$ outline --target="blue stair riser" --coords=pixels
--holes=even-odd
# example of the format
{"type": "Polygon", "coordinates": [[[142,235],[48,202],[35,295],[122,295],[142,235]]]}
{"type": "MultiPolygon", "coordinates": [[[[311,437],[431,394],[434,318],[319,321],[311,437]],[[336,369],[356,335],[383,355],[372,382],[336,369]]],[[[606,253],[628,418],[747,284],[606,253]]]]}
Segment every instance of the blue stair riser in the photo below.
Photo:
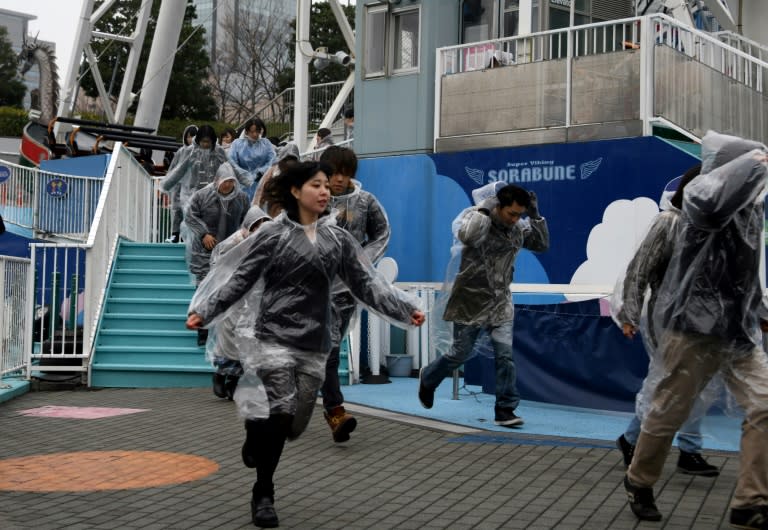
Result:
{"type": "Polygon", "coordinates": [[[152,256],[131,256],[121,257],[115,263],[115,270],[132,269],[165,270],[186,270],[187,266],[183,258],[173,257],[168,258],[152,256]]]}
{"type": "Polygon", "coordinates": [[[105,351],[106,346],[102,348],[97,348],[97,357],[92,364],[92,368],[100,368],[104,365],[113,364],[122,364],[145,368],[149,370],[162,366],[193,367],[197,369],[201,369],[210,366],[209,362],[205,360],[205,351],[201,348],[196,351],[171,353],[158,351],[151,352],[147,351],[130,353],[105,351]]]}
{"type": "Polygon", "coordinates": [[[122,283],[139,283],[159,285],[192,285],[191,276],[186,270],[164,271],[160,271],[148,269],[118,269],[113,272],[112,281],[122,283]]]}
{"type": "Polygon", "coordinates": [[[122,243],[120,250],[120,257],[129,256],[150,256],[179,257],[184,258],[186,249],[184,245],[180,245],[136,244],[130,244],[122,243]]]}
{"type": "Polygon", "coordinates": [[[148,311],[152,313],[157,313],[171,315],[181,315],[185,316],[188,314],[189,300],[177,299],[167,299],[154,301],[145,299],[138,299],[116,298],[110,297],[107,302],[105,313],[140,313],[148,311]]]}
{"type": "Polygon", "coordinates": [[[168,329],[171,331],[159,330],[154,334],[149,334],[144,330],[108,330],[102,329],[98,337],[97,344],[97,348],[104,346],[125,346],[148,347],[180,346],[197,347],[197,332],[180,327],[177,325],[168,329]]]}
{"type": "Polygon", "coordinates": [[[100,330],[116,330],[123,329],[134,330],[138,329],[153,330],[178,330],[185,329],[186,313],[173,315],[161,314],[110,313],[105,313],[103,316],[100,330]]]}
{"type": "Polygon", "coordinates": [[[91,386],[98,388],[199,388],[210,387],[213,369],[209,367],[208,371],[194,372],[153,371],[133,370],[93,370],[91,380],[91,386]]]}
{"type": "Polygon", "coordinates": [[[110,296],[116,298],[151,298],[155,297],[162,298],[169,298],[173,299],[184,298],[190,299],[193,295],[195,291],[195,287],[191,285],[169,285],[161,286],[156,284],[124,283],[113,283],[110,290],[110,296]]]}

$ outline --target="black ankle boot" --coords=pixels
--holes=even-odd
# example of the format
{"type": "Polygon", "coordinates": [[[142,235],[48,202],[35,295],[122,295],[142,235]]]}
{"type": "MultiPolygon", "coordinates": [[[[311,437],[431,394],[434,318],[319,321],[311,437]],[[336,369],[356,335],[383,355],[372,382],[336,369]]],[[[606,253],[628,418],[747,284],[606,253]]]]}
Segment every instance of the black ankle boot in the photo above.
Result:
{"type": "Polygon", "coordinates": [[[259,496],[254,493],[251,500],[252,521],[255,526],[266,528],[274,528],[279,526],[279,521],[275,510],[273,497],[264,495],[259,496]]]}
{"type": "Polygon", "coordinates": [[[226,378],[223,374],[215,373],[213,375],[213,392],[217,397],[222,398],[228,397],[226,385],[226,378]]]}

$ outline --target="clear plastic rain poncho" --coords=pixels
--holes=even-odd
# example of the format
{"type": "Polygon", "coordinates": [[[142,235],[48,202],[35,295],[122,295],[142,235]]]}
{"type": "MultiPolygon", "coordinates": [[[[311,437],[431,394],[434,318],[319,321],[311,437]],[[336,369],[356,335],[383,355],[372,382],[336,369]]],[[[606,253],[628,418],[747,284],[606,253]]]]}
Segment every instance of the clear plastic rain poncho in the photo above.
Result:
{"type": "Polygon", "coordinates": [[[505,324],[512,325],[514,314],[513,301],[509,286],[513,279],[514,264],[520,249],[524,248],[536,252],[546,251],[549,247],[549,234],[547,222],[543,217],[521,219],[512,226],[506,226],[497,218],[494,209],[498,204],[496,193],[504,184],[491,183],[471,193],[477,205],[463,210],[452,224],[454,242],[451,248],[451,255],[441,293],[435,303],[433,323],[437,349],[444,354],[449,351],[453,341],[453,332],[451,322],[474,326],[495,327],[505,324]],[[490,216],[480,212],[480,207],[490,210],[490,216]]]}
{"type": "MultiPolygon", "coordinates": [[[[657,349],[659,337],[648,314],[652,315],[663,279],[669,264],[676,243],[681,212],[667,200],[664,204],[666,210],[661,212],[654,220],[644,238],[627,267],[626,272],[618,280],[611,299],[611,313],[614,320],[620,328],[626,323],[641,331],[642,340],[649,357],[648,373],[636,398],[635,414],[642,420],[649,409],[654,390],[665,373],[664,364],[657,349]]],[[[702,417],[723,391],[721,378],[713,378],[699,397],[689,417],[693,420],[702,417]]]]}
{"type": "Polygon", "coordinates": [[[681,397],[698,392],[709,375],[720,372],[732,396],[742,396],[740,405],[746,405],[747,421],[752,422],[750,411],[768,409],[768,385],[768,366],[763,348],[759,320],[768,317],[759,280],[767,170],[765,145],[709,131],[702,141],[702,173],[686,187],[679,227],[671,259],[659,291],[652,318],[666,369],[650,407],[655,418],[676,413],[681,397]],[[668,366],[672,357],[679,366],[689,366],[670,373],[668,366]],[[711,367],[708,374],[697,376],[703,367],[711,367]],[[745,392],[752,397],[743,400],[745,392]]]}
{"type": "Polygon", "coordinates": [[[194,193],[212,182],[220,165],[227,160],[226,154],[220,146],[216,145],[210,149],[204,149],[195,143],[187,147],[179,149],[174,158],[171,168],[161,182],[162,189],[173,196],[173,190],[178,186],[178,200],[184,209],[194,193]]]}
{"type": "Polygon", "coordinates": [[[200,281],[207,273],[210,267],[211,251],[205,248],[202,238],[207,234],[214,236],[218,242],[223,241],[239,228],[249,207],[247,195],[239,189],[233,169],[228,163],[223,163],[217,171],[214,182],[197,191],[191,198],[185,210],[182,236],[186,245],[186,256],[190,272],[200,281]],[[234,182],[234,187],[231,192],[225,195],[219,189],[222,183],[229,180],[234,182]]]}
{"type": "MultiPolygon", "coordinates": [[[[252,329],[255,324],[255,312],[244,311],[243,297],[241,300],[232,305],[218,322],[211,333],[212,340],[207,341],[206,355],[209,362],[215,362],[217,357],[236,361],[240,359],[238,339],[235,335],[238,329],[247,328],[252,329]]],[[[272,220],[264,211],[257,207],[251,207],[246,214],[241,227],[226,239],[215,246],[210,259],[211,269],[215,271],[217,264],[224,255],[238,247],[246,238],[252,235],[252,227],[260,221],[267,221],[272,220]]]]}
{"type": "MultiPolygon", "coordinates": [[[[391,229],[385,211],[377,199],[370,193],[362,190],[362,186],[358,181],[350,180],[352,190],[342,195],[336,196],[331,196],[331,204],[337,225],[348,231],[362,246],[364,252],[370,261],[375,264],[383,257],[387,249],[391,234],[391,229]]],[[[355,309],[355,300],[349,291],[337,282],[334,292],[333,302],[339,318],[346,321],[355,309]]],[[[339,332],[343,331],[334,326],[334,343],[340,343],[343,338],[339,332]]]]}
{"type": "Polygon", "coordinates": [[[333,215],[323,217],[313,225],[303,226],[291,220],[284,212],[220,259],[214,271],[200,285],[190,305],[190,311],[200,315],[207,327],[243,296],[243,313],[252,312],[256,315],[254,325],[239,323],[236,336],[241,338],[238,348],[245,373],[234,396],[240,413],[245,418],[262,418],[269,414],[282,413],[296,415],[298,424],[293,430],[295,437],[299,434],[309,417],[297,418],[303,414],[310,414],[325,372],[325,363],[331,347],[331,288],[336,277],[340,277],[356,298],[377,314],[403,327],[409,325],[412,312],[420,306],[417,298],[396,288],[376,272],[360,246],[348,232],[336,226],[333,215]],[[274,377],[285,372],[296,377],[274,377]],[[262,388],[259,383],[262,378],[266,382],[262,388]]]}
{"type": "Polygon", "coordinates": [[[231,145],[228,154],[229,161],[234,167],[239,179],[245,188],[249,188],[260,179],[275,162],[276,156],[274,147],[268,139],[264,138],[254,140],[246,136],[236,139],[231,145]]]}

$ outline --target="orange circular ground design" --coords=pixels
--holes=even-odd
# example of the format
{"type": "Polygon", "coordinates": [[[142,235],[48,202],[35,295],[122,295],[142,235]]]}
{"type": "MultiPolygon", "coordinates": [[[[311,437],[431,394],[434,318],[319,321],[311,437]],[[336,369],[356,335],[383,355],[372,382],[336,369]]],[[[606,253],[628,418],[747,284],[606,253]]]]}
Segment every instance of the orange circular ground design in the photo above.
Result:
{"type": "Polygon", "coordinates": [[[0,460],[0,491],[57,492],[74,492],[147,488],[188,482],[203,478],[216,472],[219,468],[218,464],[204,457],[177,453],[145,451],[90,451],[46,454],[0,460]]]}

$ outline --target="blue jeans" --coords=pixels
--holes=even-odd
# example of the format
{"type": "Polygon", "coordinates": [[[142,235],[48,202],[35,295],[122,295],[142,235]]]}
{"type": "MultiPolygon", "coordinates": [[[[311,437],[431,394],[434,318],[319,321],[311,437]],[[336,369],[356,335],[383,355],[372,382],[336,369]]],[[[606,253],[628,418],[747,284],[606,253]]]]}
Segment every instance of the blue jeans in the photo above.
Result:
{"type": "MultiPolygon", "coordinates": [[[[682,451],[692,453],[702,453],[703,440],[701,433],[701,426],[702,418],[699,417],[692,420],[688,420],[682,425],[677,433],[678,448],[682,451]]],[[[634,415],[627,428],[624,434],[627,441],[632,445],[636,445],[641,428],[641,422],[638,416],[634,415]]]]}
{"type": "Polygon", "coordinates": [[[423,369],[421,376],[421,382],[428,389],[434,390],[439,386],[443,379],[449,376],[470,357],[479,334],[484,330],[489,332],[495,354],[496,406],[503,408],[514,409],[518,406],[520,398],[516,385],[516,367],[513,359],[512,340],[512,322],[496,326],[476,326],[453,323],[453,343],[449,352],[433,361],[423,369]]]}

